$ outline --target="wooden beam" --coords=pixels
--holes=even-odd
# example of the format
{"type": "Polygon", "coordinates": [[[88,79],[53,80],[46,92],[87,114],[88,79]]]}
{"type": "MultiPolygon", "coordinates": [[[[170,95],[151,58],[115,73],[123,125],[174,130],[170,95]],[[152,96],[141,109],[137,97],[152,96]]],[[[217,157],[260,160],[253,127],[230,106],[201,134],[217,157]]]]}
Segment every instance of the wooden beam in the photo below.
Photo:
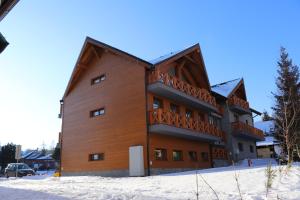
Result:
{"type": "Polygon", "coordinates": [[[185,55],[184,57],[193,63],[197,65],[200,64],[198,63],[192,58],[188,55],[185,55]]]}
{"type": "Polygon", "coordinates": [[[101,51],[100,51],[96,48],[93,46],[91,47],[94,54],[97,58],[99,60],[100,60],[103,54],[103,50],[101,51]]]}
{"type": "Polygon", "coordinates": [[[185,68],[182,68],[182,71],[192,85],[198,87],[198,85],[195,79],[191,73],[185,68]]]}

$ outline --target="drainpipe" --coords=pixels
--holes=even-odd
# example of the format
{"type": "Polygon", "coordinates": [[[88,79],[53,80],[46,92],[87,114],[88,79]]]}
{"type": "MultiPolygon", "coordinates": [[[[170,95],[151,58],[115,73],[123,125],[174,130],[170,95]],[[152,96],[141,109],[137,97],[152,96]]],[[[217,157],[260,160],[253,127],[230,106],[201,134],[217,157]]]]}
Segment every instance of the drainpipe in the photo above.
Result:
{"type": "Polygon", "coordinates": [[[145,106],[146,110],[146,114],[145,112],[146,116],[146,144],[147,148],[146,150],[147,156],[146,160],[147,158],[147,176],[148,176],[152,175],[150,173],[150,157],[149,152],[150,154],[149,149],[150,148],[149,141],[149,128],[148,121],[149,123],[148,108],[148,97],[147,92],[148,78],[147,74],[148,70],[146,68],[145,70],[145,94],[146,104],[145,106]]]}

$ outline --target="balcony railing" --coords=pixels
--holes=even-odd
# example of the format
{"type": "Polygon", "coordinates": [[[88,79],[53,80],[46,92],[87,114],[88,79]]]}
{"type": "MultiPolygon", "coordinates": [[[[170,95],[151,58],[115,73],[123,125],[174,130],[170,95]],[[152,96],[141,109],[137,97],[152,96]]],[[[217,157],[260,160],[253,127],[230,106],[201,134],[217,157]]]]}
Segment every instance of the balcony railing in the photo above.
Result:
{"type": "Polygon", "coordinates": [[[173,76],[168,75],[170,74],[160,72],[159,70],[155,70],[150,73],[149,78],[149,83],[152,84],[150,83],[160,82],[166,85],[182,92],[197,99],[201,101],[203,101],[215,107],[216,107],[216,101],[215,99],[206,89],[200,88],[195,87],[173,76]]]}
{"type": "Polygon", "coordinates": [[[184,116],[168,111],[166,111],[162,109],[157,109],[149,112],[150,114],[149,118],[151,126],[152,125],[159,124],[163,124],[176,127],[179,128],[188,129],[197,132],[206,134],[220,138],[225,141],[225,134],[220,130],[216,127],[212,125],[207,122],[205,122],[184,116]]]}
{"type": "Polygon", "coordinates": [[[229,99],[229,104],[233,106],[238,106],[246,110],[249,110],[249,103],[246,101],[242,99],[235,96],[234,96],[230,98],[229,99]]]}
{"type": "Polygon", "coordinates": [[[263,131],[247,124],[240,122],[234,122],[232,123],[232,127],[233,131],[237,134],[241,134],[239,135],[249,137],[255,138],[259,140],[263,140],[264,138],[264,136],[263,131]]]}
{"type": "Polygon", "coordinates": [[[228,158],[227,152],[226,149],[220,148],[214,148],[216,147],[212,148],[212,155],[213,159],[218,159],[227,160],[228,158]]]}

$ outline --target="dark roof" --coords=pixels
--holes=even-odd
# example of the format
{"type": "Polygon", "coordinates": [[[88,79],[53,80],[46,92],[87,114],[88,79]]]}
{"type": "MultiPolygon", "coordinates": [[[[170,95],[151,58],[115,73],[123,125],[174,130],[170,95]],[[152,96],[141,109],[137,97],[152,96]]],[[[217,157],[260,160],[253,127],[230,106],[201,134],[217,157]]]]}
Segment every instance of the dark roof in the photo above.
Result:
{"type": "Polygon", "coordinates": [[[19,0],[1,0],[0,3],[0,21],[4,18],[13,7],[17,4],[19,0]]]}
{"type": "Polygon", "coordinates": [[[0,53],[4,51],[4,50],[8,45],[9,44],[0,32],[0,53]]]}

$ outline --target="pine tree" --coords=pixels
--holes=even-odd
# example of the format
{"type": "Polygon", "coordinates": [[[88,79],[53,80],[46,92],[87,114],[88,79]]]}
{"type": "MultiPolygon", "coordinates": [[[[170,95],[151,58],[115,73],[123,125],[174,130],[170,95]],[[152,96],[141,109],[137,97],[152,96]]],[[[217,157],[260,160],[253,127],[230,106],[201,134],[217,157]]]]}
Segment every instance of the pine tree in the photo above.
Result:
{"type": "Polygon", "coordinates": [[[278,76],[276,80],[277,92],[273,93],[275,101],[275,104],[273,108],[276,127],[275,128],[277,138],[281,141],[283,145],[283,149],[288,156],[288,162],[290,163],[292,160],[292,152],[296,145],[298,135],[297,130],[299,130],[300,120],[300,93],[299,74],[299,70],[297,65],[293,65],[292,61],[289,56],[284,47],[282,47],[280,51],[280,59],[278,62],[278,71],[277,69],[278,76]]]}
{"type": "Polygon", "coordinates": [[[8,144],[1,147],[0,158],[0,164],[2,168],[2,169],[6,167],[8,163],[12,163],[16,162],[15,157],[15,152],[16,148],[15,144],[9,143],[8,144]]]}
{"type": "Polygon", "coordinates": [[[262,121],[269,121],[274,119],[269,115],[267,111],[264,111],[262,114],[262,121]]]}

